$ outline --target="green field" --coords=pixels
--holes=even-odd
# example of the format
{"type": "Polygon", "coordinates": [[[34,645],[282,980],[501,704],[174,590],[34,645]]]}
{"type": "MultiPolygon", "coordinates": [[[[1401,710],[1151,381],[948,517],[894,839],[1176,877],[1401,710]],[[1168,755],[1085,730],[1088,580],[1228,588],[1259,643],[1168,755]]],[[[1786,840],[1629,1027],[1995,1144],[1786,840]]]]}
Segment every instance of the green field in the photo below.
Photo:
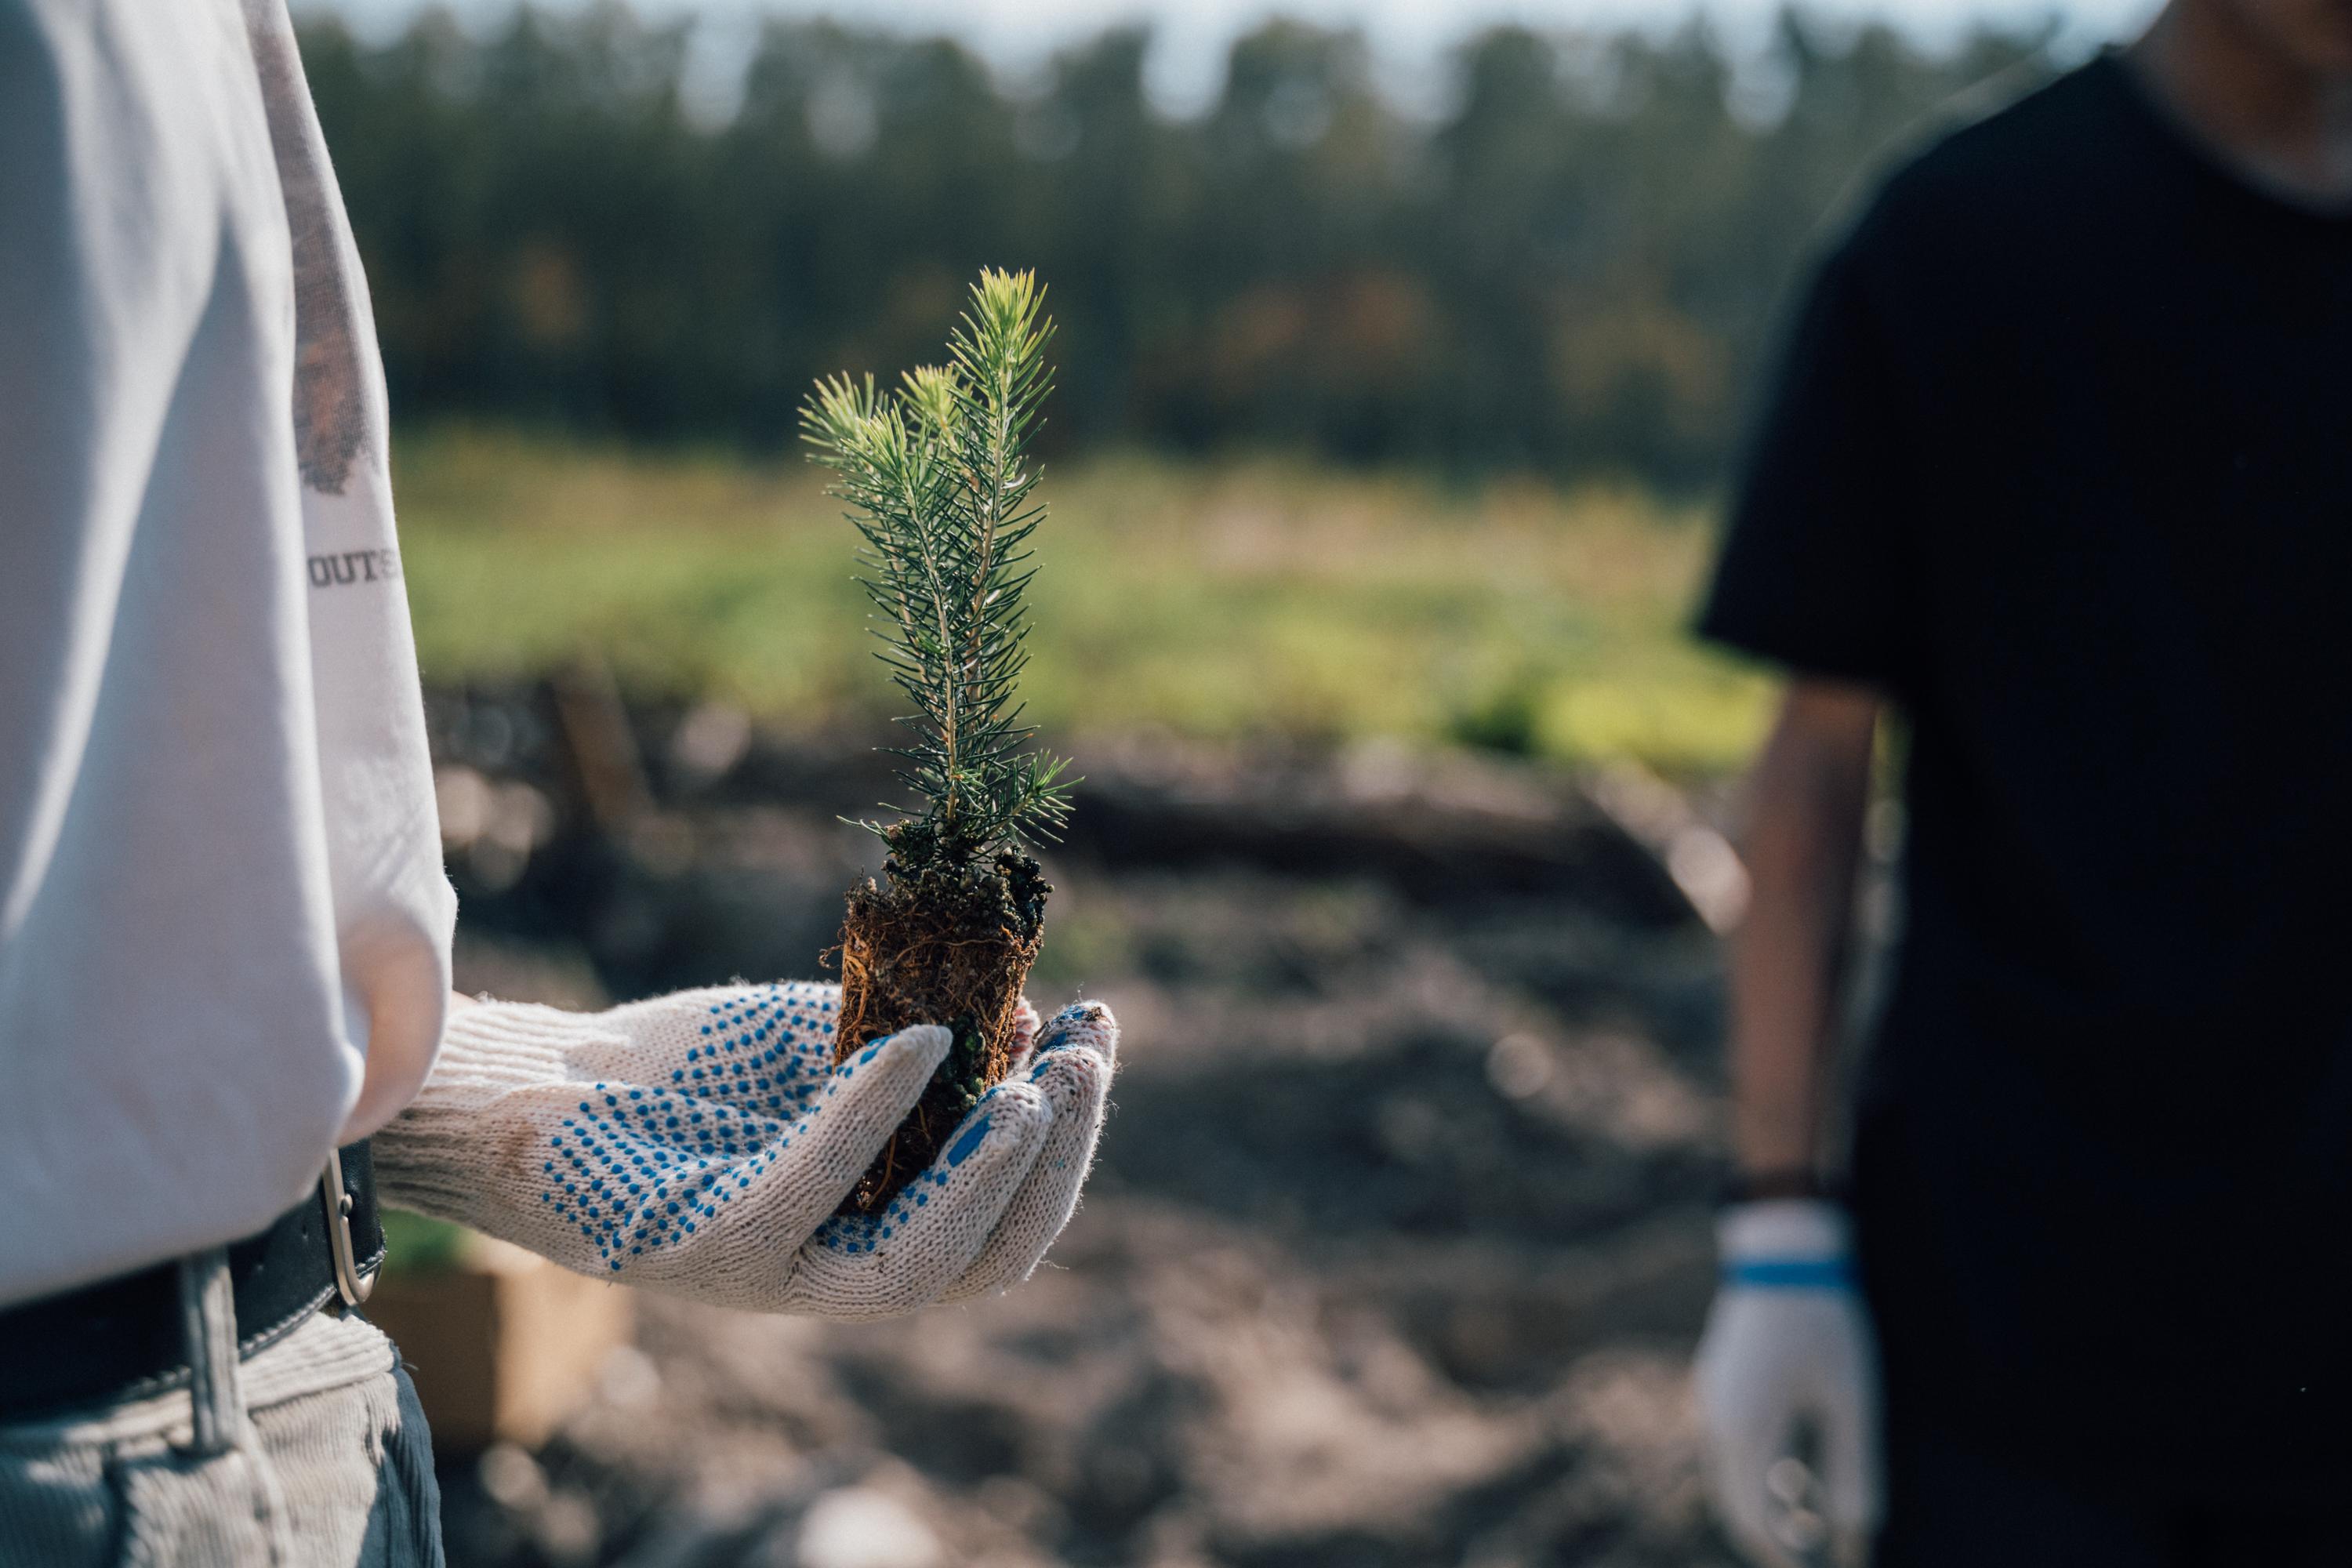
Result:
{"type": "MultiPolygon", "coordinates": [[[[1136,458],[1100,458],[1049,468],[1042,490],[1052,514],[1041,535],[1029,713],[1057,738],[1152,729],[1212,739],[1270,733],[1334,741],[1380,733],[1423,742],[1469,742],[1571,761],[1628,756],[1674,773],[1713,772],[1737,763],[1760,733],[1764,679],[1691,644],[1681,629],[1712,542],[1707,515],[1624,489],[1570,491],[1515,480],[1459,489],[1413,475],[1336,473],[1281,460],[1191,465],[1136,458]]],[[[635,453],[462,429],[405,433],[394,465],[410,596],[427,679],[530,673],[593,651],[636,689],[719,697],[801,727],[868,720],[888,702],[852,574],[853,533],[803,463],[755,466],[735,457],[635,453]]]]}

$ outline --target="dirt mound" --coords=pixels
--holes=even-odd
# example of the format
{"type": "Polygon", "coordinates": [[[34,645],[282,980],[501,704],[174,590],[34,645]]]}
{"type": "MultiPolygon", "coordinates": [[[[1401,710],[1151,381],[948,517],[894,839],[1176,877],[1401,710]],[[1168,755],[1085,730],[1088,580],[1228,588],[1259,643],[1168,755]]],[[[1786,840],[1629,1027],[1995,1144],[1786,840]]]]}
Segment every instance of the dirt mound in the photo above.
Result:
{"type": "MultiPolygon", "coordinates": [[[[1003,1298],[891,1324],[836,1326],[646,1301],[639,1345],[614,1359],[593,1404],[542,1451],[452,1462],[444,1474],[453,1563],[733,1568],[936,1568],[963,1563],[1346,1568],[1727,1563],[1704,1521],[1684,1363],[1710,1289],[1706,1212],[1722,1140],[1715,947],[1664,869],[1571,780],[1447,761],[1366,808],[1362,759],[1166,762],[1081,761],[1113,803],[1048,870],[1060,889],[1032,994],[1045,1004],[1079,991],[1117,1009],[1128,1041],[1103,1155],[1085,1207],[1036,1281],[1003,1298]],[[1543,871],[1475,887],[1429,874],[1431,844],[1507,846],[1517,812],[1543,871]],[[1311,854],[1248,818],[1278,795],[1313,829],[1311,854]]],[[[567,773],[563,721],[521,697],[435,699],[446,768],[542,796],[541,836],[493,889],[472,870],[473,844],[453,837],[452,864],[467,895],[461,981],[580,1002],[746,973],[809,973],[866,846],[832,818],[878,798],[860,756],[751,735],[693,759],[680,731],[739,731],[692,714],[630,713],[643,789],[619,820],[602,818],[567,773]],[[495,760],[466,741],[500,731],[509,750],[495,760]]]]}

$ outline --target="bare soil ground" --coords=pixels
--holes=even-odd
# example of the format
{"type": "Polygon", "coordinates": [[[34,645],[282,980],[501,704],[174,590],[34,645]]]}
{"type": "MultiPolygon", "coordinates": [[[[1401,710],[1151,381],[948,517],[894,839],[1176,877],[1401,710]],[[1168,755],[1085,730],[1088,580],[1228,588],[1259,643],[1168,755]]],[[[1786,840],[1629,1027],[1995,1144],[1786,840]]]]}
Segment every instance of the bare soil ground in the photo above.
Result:
{"type": "MultiPolygon", "coordinates": [[[[1322,759],[1099,747],[1074,839],[1050,868],[1057,888],[1034,996],[1045,1006],[1077,991],[1112,1005],[1125,1033],[1114,1115],[1084,1208],[1036,1279],[1002,1298],[888,1324],[842,1326],[644,1301],[638,1346],[611,1361],[589,1405],[540,1452],[448,1458],[442,1474],[453,1563],[656,1568],[929,1568],[967,1563],[1288,1568],[1727,1563],[1704,1518],[1685,1363],[1709,1292],[1707,1202],[1721,1155],[1717,953],[1658,856],[1660,809],[1604,811],[1579,781],[1508,765],[1365,753],[1322,759]]],[[[869,844],[836,818],[887,794],[865,754],[755,735],[723,712],[628,710],[593,689],[437,694],[433,712],[463,918],[461,985],[581,1005],[734,974],[811,973],[869,844]]]]}

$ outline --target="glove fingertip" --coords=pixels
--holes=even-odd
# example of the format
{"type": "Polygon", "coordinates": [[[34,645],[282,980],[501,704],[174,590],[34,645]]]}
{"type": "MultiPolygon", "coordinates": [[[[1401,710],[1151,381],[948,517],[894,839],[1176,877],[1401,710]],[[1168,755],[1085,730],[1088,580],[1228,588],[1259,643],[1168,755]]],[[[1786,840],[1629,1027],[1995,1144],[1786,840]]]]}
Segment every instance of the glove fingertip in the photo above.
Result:
{"type": "Polygon", "coordinates": [[[1038,1057],[1075,1048],[1090,1049],[1108,1062],[1115,1062],[1119,1031],[1108,1006],[1097,1002],[1078,1002],[1063,1008],[1045,1026],[1036,1048],[1038,1057]]]}
{"type": "Polygon", "coordinates": [[[848,1063],[854,1069],[878,1061],[898,1062],[910,1058],[922,1060],[927,1073],[943,1061],[953,1042],[952,1031],[938,1025],[917,1025],[869,1044],[848,1063]]]}

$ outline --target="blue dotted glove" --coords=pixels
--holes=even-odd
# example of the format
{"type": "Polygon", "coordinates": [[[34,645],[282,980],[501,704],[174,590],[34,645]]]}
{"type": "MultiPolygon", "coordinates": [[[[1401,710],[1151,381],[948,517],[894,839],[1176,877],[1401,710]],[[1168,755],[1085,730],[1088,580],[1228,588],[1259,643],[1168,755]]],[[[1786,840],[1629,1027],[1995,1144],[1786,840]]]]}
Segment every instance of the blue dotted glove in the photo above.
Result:
{"type": "Polygon", "coordinates": [[[835,1211],[917,1100],[950,1046],[946,1028],[913,1027],[833,1064],[837,987],[796,983],[686,992],[587,1016],[520,1004],[480,1003],[454,1010],[436,1067],[417,1101],[374,1138],[374,1160],[384,1201],[468,1225],[583,1272],[737,1307],[851,1318],[885,1317],[1026,1279],[1073,1212],[1105,1115],[1118,1032],[1107,1008],[1083,1004],[1065,1011],[1042,1030],[1025,1009],[1017,1066],[947,1140],[938,1159],[878,1215],[838,1218],[835,1211]]]}

